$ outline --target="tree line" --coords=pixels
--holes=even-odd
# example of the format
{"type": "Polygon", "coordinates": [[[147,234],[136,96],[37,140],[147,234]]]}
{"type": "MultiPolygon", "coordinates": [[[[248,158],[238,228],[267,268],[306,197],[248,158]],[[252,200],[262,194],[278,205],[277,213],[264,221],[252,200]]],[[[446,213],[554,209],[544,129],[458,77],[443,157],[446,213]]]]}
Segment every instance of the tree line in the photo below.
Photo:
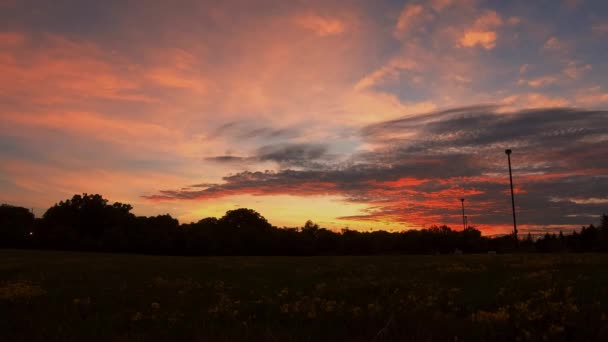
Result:
{"type": "Polygon", "coordinates": [[[436,226],[426,229],[397,232],[378,231],[364,232],[344,228],[339,233],[323,228],[309,220],[301,228],[280,228],[273,226],[259,213],[250,209],[229,210],[222,218],[207,217],[195,223],[181,224],[169,214],[149,217],[133,215],[131,205],[116,202],[111,204],[100,195],[82,194],[58,203],[47,210],[41,218],[36,218],[28,209],[4,204],[0,206],[0,248],[26,248],[178,255],[345,255],[410,254],[485,253],[492,250],[499,253],[521,251],[536,252],[565,252],[608,251],[608,215],[602,215],[600,226],[591,225],[571,234],[547,234],[539,239],[533,239],[531,235],[518,241],[511,236],[493,237],[482,236],[480,231],[472,227],[463,230],[455,231],[446,226],[436,226]]]}

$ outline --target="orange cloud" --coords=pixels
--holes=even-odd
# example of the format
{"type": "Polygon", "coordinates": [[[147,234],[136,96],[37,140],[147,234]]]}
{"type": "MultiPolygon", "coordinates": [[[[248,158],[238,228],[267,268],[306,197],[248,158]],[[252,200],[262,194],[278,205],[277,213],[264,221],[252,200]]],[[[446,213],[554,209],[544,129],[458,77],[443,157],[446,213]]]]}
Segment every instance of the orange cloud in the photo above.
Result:
{"type": "Polygon", "coordinates": [[[565,47],[564,45],[557,37],[553,36],[548,39],[543,46],[543,49],[548,50],[555,50],[555,51],[559,50],[563,50],[565,47]]]}
{"type": "Polygon", "coordinates": [[[581,90],[577,93],[575,98],[576,102],[586,106],[593,106],[593,107],[607,103],[608,103],[608,92],[602,91],[601,87],[592,87],[581,90]]]}
{"type": "Polygon", "coordinates": [[[508,18],[507,23],[512,26],[514,26],[518,25],[522,22],[522,18],[520,17],[513,16],[508,18]]]}
{"type": "Polygon", "coordinates": [[[504,23],[501,17],[496,11],[487,10],[481,15],[476,19],[473,26],[476,28],[494,28],[499,27],[504,23]]]}
{"type": "Polygon", "coordinates": [[[458,42],[463,46],[468,47],[481,46],[487,50],[493,49],[496,45],[496,33],[492,31],[469,31],[464,33],[463,37],[458,42]]]}
{"type": "Polygon", "coordinates": [[[416,4],[407,4],[404,8],[400,14],[396,25],[394,31],[395,36],[400,37],[404,36],[410,30],[416,25],[430,18],[429,16],[424,14],[424,9],[422,5],[416,4]]]}
{"type": "Polygon", "coordinates": [[[0,117],[4,122],[8,122],[15,126],[20,125],[30,126],[30,128],[38,127],[48,129],[53,129],[67,132],[87,137],[92,137],[125,145],[141,143],[144,138],[147,142],[157,141],[155,142],[166,141],[164,142],[176,141],[177,133],[157,124],[117,118],[111,118],[100,114],[85,112],[38,113],[14,113],[0,113],[0,117]]]}
{"type": "Polygon", "coordinates": [[[539,77],[534,79],[526,80],[522,79],[517,82],[521,85],[525,84],[531,87],[536,88],[542,87],[558,83],[559,79],[558,77],[554,76],[542,76],[544,77],[539,77]]]}
{"type": "Polygon", "coordinates": [[[577,79],[582,76],[585,72],[589,71],[593,68],[591,64],[587,64],[581,65],[578,63],[574,61],[570,61],[567,65],[563,70],[563,73],[572,79],[577,79]]]}
{"type": "Polygon", "coordinates": [[[336,18],[325,17],[317,15],[311,14],[300,16],[295,19],[296,24],[304,28],[309,30],[322,37],[337,35],[344,33],[347,29],[347,25],[343,20],[336,18]]]}
{"type": "MultiPolygon", "coordinates": [[[[69,40],[59,36],[51,35],[45,35],[42,44],[34,46],[17,45],[5,52],[6,57],[0,65],[0,90],[14,98],[20,98],[27,97],[23,101],[41,103],[72,102],[76,100],[97,97],[122,100],[151,101],[152,99],[138,92],[139,86],[134,79],[132,70],[122,70],[100,48],[89,42],[69,40]]],[[[18,35],[18,40],[25,40],[24,35],[18,35]]]]}
{"type": "Polygon", "coordinates": [[[387,64],[383,66],[379,69],[359,80],[355,86],[355,90],[363,90],[367,88],[371,87],[388,79],[393,79],[399,76],[399,73],[403,71],[415,70],[419,68],[418,64],[414,61],[410,59],[406,58],[395,58],[387,64]]]}
{"type": "Polygon", "coordinates": [[[193,76],[187,72],[180,72],[170,68],[159,67],[148,70],[146,73],[147,78],[158,85],[170,88],[178,88],[203,94],[207,93],[209,86],[205,81],[206,80],[193,76]]]}
{"type": "Polygon", "coordinates": [[[471,28],[467,29],[459,40],[460,46],[469,47],[481,46],[487,50],[493,49],[496,46],[497,34],[493,29],[500,27],[503,23],[502,17],[494,11],[485,11],[476,19],[471,28]]]}
{"type": "Polygon", "coordinates": [[[386,186],[391,187],[395,187],[393,188],[400,187],[413,186],[420,185],[426,182],[428,180],[410,177],[402,177],[397,180],[393,181],[378,182],[378,185],[386,186]]]}
{"type": "Polygon", "coordinates": [[[525,93],[527,94],[514,95],[504,98],[501,102],[506,105],[512,108],[530,108],[553,107],[564,107],[569,105],[570,101],[562,97],[546,95],[541,93],[525,93]]]}
{"type": "Polygon", "coordinates": [[[17,32],[0,32],[0,46],[9,46],[7,47],[21,45],[25,43],[26,39],[25,35],[22,34],[17,32]]]}
{"type": "Polygon", "coordinates": [[[443,10],[444,9],[453,5],[454,1],[455,0],[433,0],[431,3],[431,7],[436,11],[438,12],[443,10]]]}

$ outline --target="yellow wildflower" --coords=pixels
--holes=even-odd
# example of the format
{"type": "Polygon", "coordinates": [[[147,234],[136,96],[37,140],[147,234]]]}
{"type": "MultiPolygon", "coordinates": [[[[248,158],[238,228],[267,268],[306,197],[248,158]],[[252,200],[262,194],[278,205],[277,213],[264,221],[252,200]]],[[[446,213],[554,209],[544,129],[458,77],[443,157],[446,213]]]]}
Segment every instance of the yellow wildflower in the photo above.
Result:
{"type": "Polygon", "coordinates": [[[138,321],[142,319],[143,318],[143,314],[140,312],[136,312],[131,318],[132,321],[138,321]]]}
{"type": "Polygon", "coordinates": [[[5,285],[0,287],[0,300],[7,300],[12,301],[22,299],[28,299],[39,296],[43,295],[47,292],[37,285],[33,285],[27,282],[15,282],[13,283],[9,283],[5,285]]]}
{"type": "Polygon", "coordinates": [[[336,301],[335,301],[331,300],[333,301],[327,301],[325,304],[325,311],[328,312],[333,312],[335,309],[336,305],[336,301]]]}

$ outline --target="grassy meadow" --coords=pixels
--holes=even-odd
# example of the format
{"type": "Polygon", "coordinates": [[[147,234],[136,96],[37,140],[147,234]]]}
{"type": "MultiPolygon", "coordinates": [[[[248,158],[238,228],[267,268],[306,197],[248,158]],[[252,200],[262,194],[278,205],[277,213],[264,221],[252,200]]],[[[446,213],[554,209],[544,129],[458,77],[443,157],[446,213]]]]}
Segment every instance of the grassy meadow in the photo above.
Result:
{"type": "Polygon", "coordinates": [[[608,340],[608,255],[586,254],[556,254],[330,257],[176,257],[19,250],[0,250],[0,341],[231,341],[417,341],[494,340],[608,340]]]}

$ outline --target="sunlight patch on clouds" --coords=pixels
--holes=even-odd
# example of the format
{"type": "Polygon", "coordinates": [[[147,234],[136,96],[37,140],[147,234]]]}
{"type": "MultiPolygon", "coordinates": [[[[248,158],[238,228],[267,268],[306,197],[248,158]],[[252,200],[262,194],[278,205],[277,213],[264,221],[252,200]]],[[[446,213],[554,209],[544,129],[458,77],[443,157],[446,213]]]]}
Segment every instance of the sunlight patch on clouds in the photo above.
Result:
{"type": "Polygon", "coordinates": [[[565,46],[564,45],[557,37],[553,36],[547,40],[543,46],[543,49],[548,50],[555,50],[553,51],[563,50],[565,46]]]}
{"type": "Polygon", "coordinates": [[[425,20],[424,15],[424,9],[422,5],[418,4],[407,4],[402,11],[399,16],[394,32],[395,36],[400,37],[405,35],[408,31],[412,29],[421,22],[425,20]]]}
{"type": "Polygon", "coordinates": [[[460,46],[471,47],[480,46],[487,50],[493,49],[496,45],[497,33],[493,30],[503,25],[502,17],[494,11],[486,11],[477,18],[471,28],[467,29],[464,34],[459,40],[460,46]]]}
{"type": "Polygon", "coordinates": [[[452,5],[456,1],[452,0],[435,0],[431,1],[431,6],[434,10],[438,12],[452,5]]]}
{"type": "Polygon", "coordinates": [[[499,27],[504,23],[501,17],[496,11],[487,10],[480,16],[475,20],[474,25],[475,28],[494,28],[499,27]]]}
{"type": "Polygon", "coordinates": [[[314,14],[309,14],[307,15],[300,16],[295,19],[296,24],[303,28],[307,29],[313,32],[319,36],[323,37],[342,34],[347,30],[347,25],[342,19],[326,17],[314,14]]]}
{"type": "Polygon", "coordinates": [[[553,96],[547,95],[540,93],[528,93],[524,94],[521,94],[509,96],[502,99],[501,103],[507,106],[502,109],[513,109],[530,108],[553,107],[562,107],[566,106],[570,103],[567,99],[557,96],[553,96]]]}
{"type": "Polygon", "coordinates": [[[602,90],[602,88],[598,86],[594,87],[590,87],[585,89],[582,89],[576,94],[575,98],[576,102],[586,106],[595,106],[602,105],[608,102],[608,92],[602,90]]]}
{"type": "Polygon", "coordinates": [[[575,61],[569,61],[567,65],[563,70],[563,73],[572,79],[577,79],[581,77],[584,73],[589,71],[593,69],[591,64],[582,64],[578,63],[575,61]]]}
{"type": "Polygon", "coordinates": [[[478,45],[488,50],[493,49],[496,45],[496,33],[492,31],[467,31],[464,35],[459,42],[461,46],[468,47],[473,47],[478,45]]]}
{"type": "Polygon", "coordinates": [[[559,80],[559,78],[555,76],[544,76],[536,78],[525,80],[526,79],[521,79],[518,81],[518,85],[527,85],[534,88],[544,87],[544,86],[556,84],[559,80]]]}
{"type": "Polygon", "coordinates": [[[398,78],[399,74],[404,71],[411,71],[419,68],[418,64],[413,59],[399,57],[393,59],[387,64],[375,71],[358,81],[354,88],[357,90],[363,90],[371,87],[384,81],[398,78]]]}

